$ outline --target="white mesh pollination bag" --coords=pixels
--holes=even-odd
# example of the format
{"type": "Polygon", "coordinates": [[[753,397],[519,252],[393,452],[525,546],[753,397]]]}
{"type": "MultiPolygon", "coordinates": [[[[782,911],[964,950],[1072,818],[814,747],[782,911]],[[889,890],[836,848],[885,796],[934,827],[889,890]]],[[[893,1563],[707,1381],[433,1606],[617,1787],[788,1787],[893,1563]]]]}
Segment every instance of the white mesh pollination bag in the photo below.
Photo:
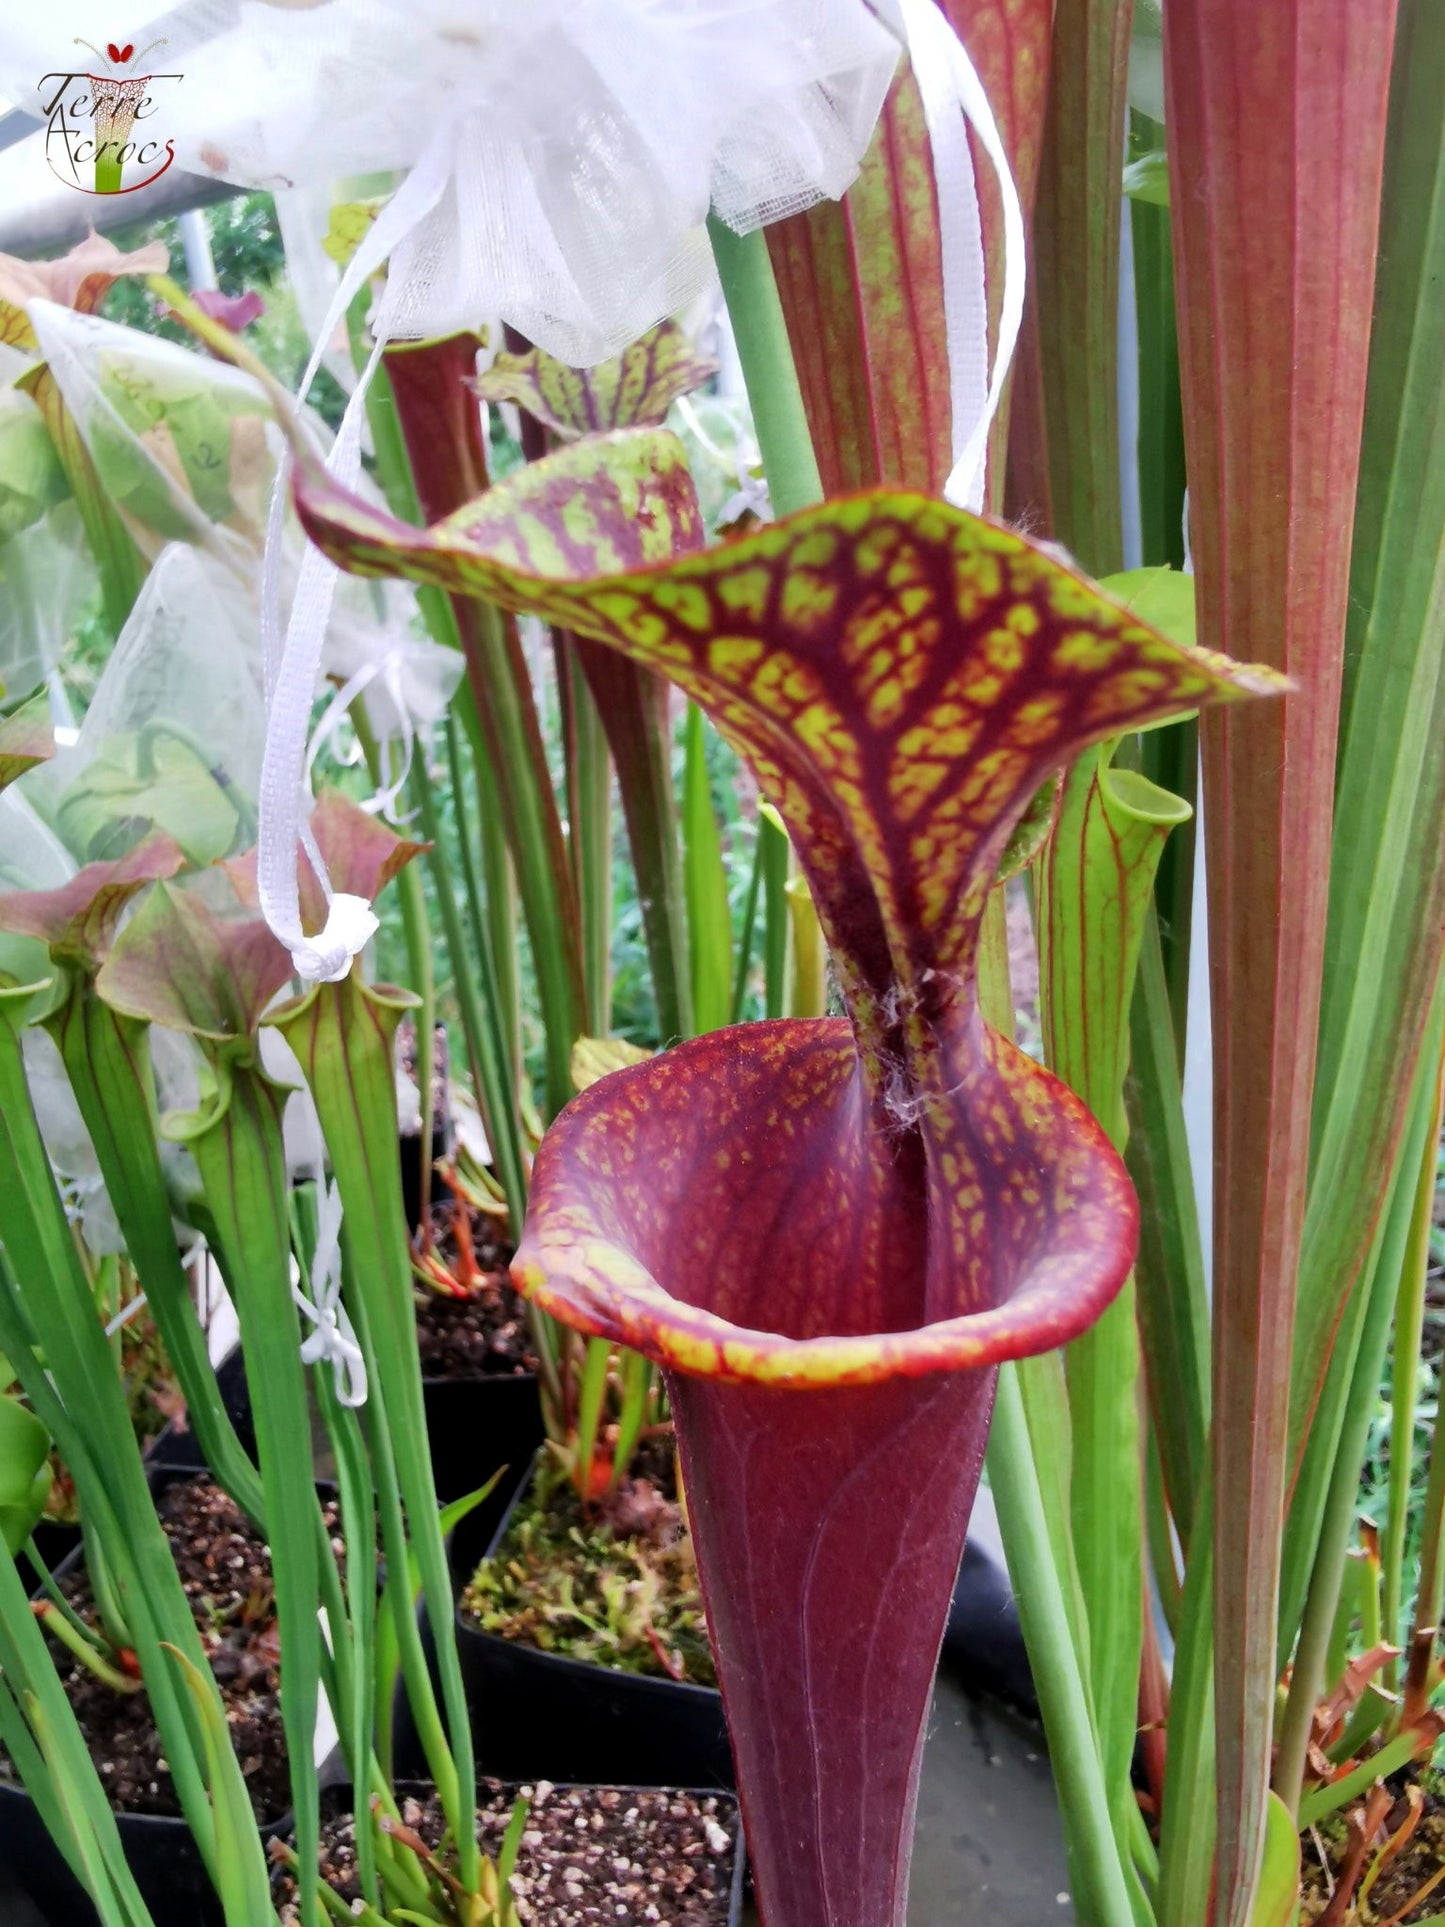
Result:
{"type": "Polygon", "coordinates": [[[101,485],[143,553],[152,561],[169,541],[198,543],[235,560],[262,547],[280,442],[260,387],[242,371],[163,339],[36,298],[26,308],[40,348],[89,453],[101,485]]]}
{"type": "Polygon", "coordinates": [[[186,83],[175,91],[186,165],[250,185],[276,189],[386,170],[412,170],[377,261],[395,250],[382,325],[392,336],[425,336],[467,327],[496,310],[559,358],[579,367],[607,358],[686,302],[710,277],[703,223],[710,207],[742,232],[844,191],[856,172],[897,62],[898,44],[863,0],[329,0],[320,6],[214,5],[167,18],[168,63],[189,17],[231,24],[185,54],[186,83]]]}
{"type": "Polygon", "coordinates": [[[49,674],[96,578],[64,470],[40,411],[30,395],[13,384],[34,365],[28,357],[0,343],[0,694],[9,702],[28,694],[49,674]]]}
{"type": "MultiPolygon", "coordinates": [[[[246,780],[252,807],[259,778],[261,560],[281,445],[268,398],[249,375],[204,353],[36,298],[26,307],[40,346],[108,496],[145,555],[156,565],[96,700],[108,712],[120,689],[145,691],[123,702],[138,718],[153,698],[166,717],[215,663],[216,719],[223,729],[239,676],[250,694],[238,727],[237,754],[256,754],[246,780]],[[168,552],[182,543],[206,552],[212,569],[168,552]],[[188,611],[184,599],[193,592],[210,600],[188,611]]],[[[406,584],[351,581],[342,584],[328,617],[320,672],[348,686],[348,701],[367,688],[371,726],[381,738],[405,744],[444,710],[461,672],[461,658],[415,635],[415,594],[406,584]]],[[[282,594],[293,588],[305,546],[298,525],[288,516],[282,533],[282,594]]],[[[0,390],[0,537],[4,531],[4,392],[0,390]]],[[[330,441],[322,423],[308,412],[306,420],[320,448],[330,441]]],[[[0,639],[8,620],[0,581],[0,639]]],[[[0,545],[0,577],[5,569],[6,546],[0,545]]],[[[179,756],[174,735],[165,754],[179,756]]]]}
{"type": "Polygon", "coordinates": [[[225,564],[202,550],[178,542],[163,549],[105,666],[75,743],[34,774],[36,790],[57,834],[77,863],[116,859],[155,829],[172,836],[193,866],[204,866],[248,846],[253,839],[265,727],[254,591],[225,564]]]}

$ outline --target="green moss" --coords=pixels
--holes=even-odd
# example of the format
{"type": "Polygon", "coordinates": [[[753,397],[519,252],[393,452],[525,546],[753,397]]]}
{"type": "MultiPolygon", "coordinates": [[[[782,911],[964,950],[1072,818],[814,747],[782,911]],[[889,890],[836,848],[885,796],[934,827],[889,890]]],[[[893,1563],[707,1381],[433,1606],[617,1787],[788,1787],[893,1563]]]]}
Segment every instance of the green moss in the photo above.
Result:
{"type": "Polygon", "coordinates": [[[482,1564],[464,1594],[464,1608],[484,1630],[547,1651],[641,1675],[678,1678],[711,1688],[717,1681],[705,1629],[693,1547],[678,1506],[645,1481],[631,1481],[617,1497],[609,1517],[598,1507],[589,1516],[561,1467],[545,1456],[532,1486],[516,1508],[506,1536],[494,1558],[482,1564]],[[623,1524],[646,1519],[643,1529],[626,1530],[623,1524]]]}

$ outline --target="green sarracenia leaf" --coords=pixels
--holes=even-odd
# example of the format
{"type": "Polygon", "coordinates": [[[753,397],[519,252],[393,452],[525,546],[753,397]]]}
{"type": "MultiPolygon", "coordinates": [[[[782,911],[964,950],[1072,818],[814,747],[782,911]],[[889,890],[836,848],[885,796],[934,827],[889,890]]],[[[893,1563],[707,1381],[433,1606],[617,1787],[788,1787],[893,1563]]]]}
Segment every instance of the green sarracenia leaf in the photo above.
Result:
{"type": "Polygon", "coordinates": [[[227,1927],[258,1927],[271,1916],[271,1899],[265,1859],[260,1849],[254,1814],[239,1775],[224,1770],[233,1750],[232,1738],[218,1701],[190,1660],[176,1648],[166,1648],[180,1672],[200,1724],[204,1743],[208,1789],[212,1797],[215,1828],[216,1882],[227,1927]]]}

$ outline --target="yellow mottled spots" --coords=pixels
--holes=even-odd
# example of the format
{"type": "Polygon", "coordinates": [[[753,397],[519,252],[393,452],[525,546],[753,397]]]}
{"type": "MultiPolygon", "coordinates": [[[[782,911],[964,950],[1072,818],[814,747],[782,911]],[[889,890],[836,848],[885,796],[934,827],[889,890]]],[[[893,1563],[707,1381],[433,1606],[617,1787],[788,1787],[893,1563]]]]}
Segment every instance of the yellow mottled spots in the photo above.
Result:
{"type": "Polygon", "coordinates": [[[956,689],[966,700],[980,708],[987,708],[996,703],[1005,686],[1006,678],[981,660],[969,667],[956,681],[956,689]]]}
{"type": "Polygon", "coordinates": [[[1005,627],[991,629],[984,634],[982,646],[985,657],[1001,674],[1009,675],[1021,668],[1024,658],[1024,641],[1012,628],[1005,627]]]}
{"type": "Polygon", "coordinates": [[[725,608],[756,619],[763,618],[773,578],[771,572],[763,568],[738,568],[719,576],[714,585],[717,597],[725,608]]]}
{"type": "Polygon", "coordinates": [[[1016,634],[1026,638],[1036,635],[1042,622],[1037,608],[1031,601],[1019,601],[1012,604],[1003,618],[1004,624],[1016,634]]]}
{"type": "Polygon", "coordinates": [[[1030,698],[1019,706],[1008,724],[1008,733],[1011,740],[1019,745],[1033,747],[1048,741],[1055,736],[1064,706],[1062,695],[1055,693],[1030,698]]]}
{"type": "Polygon", "coordinates": [[[1168,699],[1170,679],[1160,670],[1140,668],[1107,678],[1091,692],[1085,711],[1086,721],[1091,725],[1106,723],[1114,717],[1124,718],[1150,705],[1168,699]]]}
{"type": "Polygon", "coordinates": [[[824,529],[816,529],[803,534],[793,543],[789,559],[791,567],[796,570],[827,570],[836,561],[839,543],[833,533],[824,529]]]}
{"type": "Polygon", "coordinates": [[[955,605],[958,618],[969,625],[976,622],[985,609],[999,598],[1003,585],[1003,574],[998,560],[992,555],[976,552],[968,556],[966,563],[961,567],[956,581],[955,605]]]}
{"type": "Polygon", "coordinates": [[[901,677],[894,675],[879,683],[870,693],[867,706],[868,719],[877,727],[883,727],[896,720],[905,703],[905,689],[901,677]]]}
{"type": "Polygon", "coordinates": [[[657,606],[668,611],[677,622],[697,632],[705,632],[713,624],[713,610],[711,598],[704,589],[688,581],[660,578],[653,584],[652,591],[657,606]]]}
{"type": "Polygon", "coordinates": [[[890,521],[875,525],[861,533],[854,547],[853,560],[859,574],[865,576],[876,574],[885,570],[895,556],[904,533],[898,524],[890,521]]]}
{"type": "Polygon", "coordinates": [[[809,704],[794,717],[793,728],[799,739],[825,763],[841,762],[848,757],[852,747],[851,740],[836,711],[820,699],[809,704]]]}
{"type": "Polygon", "coordinates": [[[827,577],[806,570],[794,569],[784,578],[781,597],[781,613],[784,621],[793,627],[805,631],[813,630],[831,617],[838,603],[838,586],[827,577]]]}
{"type": "Polygon", "coordinates": [[[1055,646],[1054,659],[1057,666],[1067,669],[1098,670],[1105,668],[1116,658],[1118,651],[1117,638],[1086,629],[1076,629],[1066,632],[1055,646]]]}
{"type": "Polygon", "coordinates": [[[764,654],[764,644],[756,638],[732,636],[716,637],[708,644],[707,665],[719,676],[729,680],[752,669],[764,654]]]}

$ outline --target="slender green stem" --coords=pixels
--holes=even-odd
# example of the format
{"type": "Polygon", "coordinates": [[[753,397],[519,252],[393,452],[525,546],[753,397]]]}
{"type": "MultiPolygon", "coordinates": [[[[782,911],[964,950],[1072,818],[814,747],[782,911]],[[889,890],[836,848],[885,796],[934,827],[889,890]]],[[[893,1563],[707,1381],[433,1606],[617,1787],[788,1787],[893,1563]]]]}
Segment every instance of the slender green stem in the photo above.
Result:
{"type": "Polygon", "coordinates": [[[1215,1716],[1213,1674],[1213,1492],[1211,1467],[1206,1463],[1197,1495],[1193,1533],[1187,1547],[1180,1634],[1171,1684],[1168,1767],[1161,1832],[1161,1873],[1157,1905],[1158,1927],[1198,1927],[1204,1916],[1202,1897],[1210,1893],[1215,1844],[1215,1716]]]}
{"type": "Polygon", "coordinates": [[[264,1531],[266,1502],[256,1468],[240,1441],[220,1393],[178,1249],[156,1138],[156,1103],[145,1025],[110,1010],[87,983],[78,983],[47,1025],[60,1051],[131,1258],[144,1282],[149,1307],[186,1401],[187,1416],[208,1467],[236,1503],[264,1531]]]}
{"type": "Polygon", "coordinates": [[[602,1036],[610,1029],[610,950],[612,898],[612,765],[607,739],[572,638],[564,633],[554,635],[563,718],[568,816],[568,850],[581,924],[580,940],[588,1025],[593,1035],[602,1036]]]}
{"type": "Polygon", "coordinates": [[[143,1691],[143,1682],[122,1673],[110,1663],[108,1646],[102,1647],[87,1631],[72,1624],[68,1618],[53,1609],[37,1610],[37,1614],[46,1630],[70,1651],[78,1662],[114,1691],[126,1696],[143,1691]]]}
{"type": "MultiPolygon", "coordinates": [[[[283,1018],[283,1027],[313,1091],[345,1212],[352,1312],[371,1378],[370,1433],[374,1466],[387,1446],[395,1455],[398,1497],[404,1508],[435,1642],[453,1765],[450,1788],[438,1780],[457,1845],[461,1878],[474,1891],[480,1866],[471,1814],[475,1776],[471,1728],[455,1640],[453,1599],[428,1442],[406,1227],[395,1148],[396,1118],[392,1042],[401,1007],[362,985],[354,974],[339,984],[320,985],[283,1018]]],[[[395,1541],[396,1507],[377,1476],[388,1562],[400,1561],[405,1585],[406,1548],[395,1541]]],[[[407,1614],[397,1599],[398,1629],[405,1638],[407,1614]]]]}
{"type": "Polygon", "coordinates": [[[506,1042],[499,1030],[499,1001],[491,994],[494,986],[491,951],[475,913],[471,922],[469,947],[443,843],[431,774],[419,761],[413,768],[409,786],[424,832],[432,846],[429,855],[457,999],[479,1101],[483,1106],[491,1150],[514,1227],[520,1227],[526,1211],[526,1166],[520,1138],[518,1109],[506,1042]]]}
{"type": "Polygon", "coordinates": [[[744,906],[730,1010],[730,1021],[735,1024],[741,1022],[748,988],[748,978],[751,967],[762,878],[763,845],[760,834],[755,840],[752,866],[744,906]]]}
{"type": "MultiPolygon", "coordinates": [[[[259,1068],[237,1063],[224,1070],[224,1095],[213,1116],[203,1116],[188,1136],[220,1241],[220,1257],[237,1310],[253,1405],[267,1512],[280,1639],[285,1658],[281,1686],[281,1710],[287,1744],[298,1851],[307,1866],[314,1863],[319,1843],[319,1788],[314,1755],[322,1648],[318,1618],[320,1575],[318,1519],[300,1327],[290,1290],[291,1243],[287,1178],[281,1121],[283,1094],[259,1068]]],[[[303,1923],[316,1927],[315,1892],[304,1882],[300,1894],[303,1923]]]]}
{"type": "Polygon", "coordinates": [[[428,1224],[433,1167],[436,1105],[435,1066],[436,989],[430,929],[421,870],[414,864],[404,867],[397,882],[408,956],[409,986],[420,999],[415,1017],[415,1061],[420,1107],[420,1153],[419,1208],[421,1229],[428,1224]]]}
{"type": "Polygon", "coordinates": [[[784,1015],[787,992],[787,965],[791,923],[787,894],[791,849],[785,830],[769,809],[759,811],[757,834],[763,883],[764,911],[764,1015],[771,1019],[784,1015]]]}
{"type": "Polygon", "coordinates": [[[1017,1376],[1011,1364],[1001,1367],[987,1459],[990,1484],[998,1503],[1010,1572],[1047,1735],[1050,1761],[1068,1834],[1075,1905],[1080,1919],[1095,1927],[1133,1927],[1135,1911],[1119,1853],[1083,1675],[1069,1630],[1070,1619],[1055,1565],[1017,1376]]]}
{"type": "Polygon", "coordinates": [[[774,513],[783,517],[822,500],[823,492],[783,312],[769,256],[766,235],[761,229],[741,237],[715,216],[709,216],[709,234],[737,346],[774,513]]]}

